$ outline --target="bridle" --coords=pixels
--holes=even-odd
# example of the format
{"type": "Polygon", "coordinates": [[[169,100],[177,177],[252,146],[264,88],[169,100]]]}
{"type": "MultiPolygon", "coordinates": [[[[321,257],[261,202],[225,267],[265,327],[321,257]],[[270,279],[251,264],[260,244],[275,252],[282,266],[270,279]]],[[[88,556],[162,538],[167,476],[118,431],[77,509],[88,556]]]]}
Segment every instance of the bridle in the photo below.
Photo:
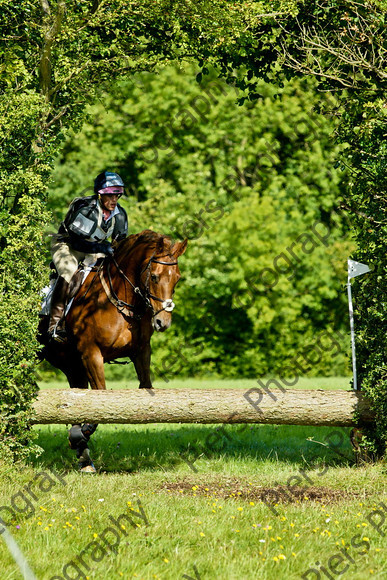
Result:
{"type": "Polygon", "coordinates": [[[160,260],[154,257],[154,253],[148,262],[148,263],[143,269],[140,274],[140,278],[146,272],[147,272],[145,284],[146,295],[143,298],[148,306],[152,311],[152,315],[155,316],[161,312],[165,310],[167,312],[172,312],[175,307],[175,304],[171,298],[165,300],[161,299],[154,295],[150,293],[150,288],[149,290],[150,283],[151,267],[152,263],[156,263],[164,265],[178,265],[178,261],[172,262],[168,262],[160,260]],[[154,309],[150,301],[150,297],[151,298],[162,303],[162,308],[156,312],[154,312],[154,309]]]}
{"type": "Polygon", "coordinates": [[[141,318],[141,316],[134,314],[135,306],[120,299],[114,291],[113,286],[110,269],[111,263],[113,263],[119,274],[133,289],[134,293],[141,297],[145,304],[146,308],[150,309],[153,317],[163,311],[172,312],[175,306],[175,304],[171,298],[164,300],[154,295],[150,291],[150,285],[151,267],[152,263],[156,263],[164,265],[173,266],[178,265],[178,261],[170,262],[160,260],[153,254],[145,266],[140,273],[140,279],[146,271],[145,287],[144,292],[139,286],[135,286],[122,270],[114,257],[114,256],[108,261],[106,270],[108,278],[109,286],[107,286],[103,276],[102,268],[100,271],[100,279],[103,287],[109,299],[116,307],[119,311],[128,316],[134,318],[141,318]],[[159,310],[155,311],[150,299],[160,302],[162,307],[159,310]]]}

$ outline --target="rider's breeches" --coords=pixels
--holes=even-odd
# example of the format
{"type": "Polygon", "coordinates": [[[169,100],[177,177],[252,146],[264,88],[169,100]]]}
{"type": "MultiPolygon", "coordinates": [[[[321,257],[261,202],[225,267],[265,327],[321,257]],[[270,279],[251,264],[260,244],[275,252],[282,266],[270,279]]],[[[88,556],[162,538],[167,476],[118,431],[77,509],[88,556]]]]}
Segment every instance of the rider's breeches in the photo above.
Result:
{"type": "Polygon", "coordinates": [[[72,277],[76,271],[80,262],[83,262],[86,266],[93,265],[97,259],[102,254],[86,254],[72,249],[70,245],[66,242],[56,241],[54,237],[51,249],[52,258],[59,276],[63,277],[69,284],[72,277]]]}

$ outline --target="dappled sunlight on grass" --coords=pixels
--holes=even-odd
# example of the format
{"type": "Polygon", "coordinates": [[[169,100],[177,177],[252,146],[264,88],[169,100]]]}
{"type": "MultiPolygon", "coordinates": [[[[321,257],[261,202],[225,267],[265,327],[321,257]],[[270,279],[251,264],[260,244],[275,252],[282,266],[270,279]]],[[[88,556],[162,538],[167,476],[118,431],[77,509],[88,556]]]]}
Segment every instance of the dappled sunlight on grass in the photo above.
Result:
{"type": "MultiPolygon", "coordinates": [[[[353,463],[354,458],[349,439],[349,429],[322,427],[259,425],[100,425],[92,437],[89,444],[92,456],[99,469],[103,471],[126,471],[131,473],[143,470],[176,469],[182,471],[207,469],[207,463],[211,464],[216,471],[218,462],[230,470],[233,463],[242,462],[249,469],[253,468],[257,461],[275,462],[276,464],[308,466],[323,462],[329,465],[345,465],[353,463]]],[[[64,425],[34,426],[39,436],[37,442],[45,451],[33,464],[43,464],[52,462],[54,455],[56,464],[71,468],[76,465],[75,453],[69,449],[67,441],[67,429],[64,425]]]]}

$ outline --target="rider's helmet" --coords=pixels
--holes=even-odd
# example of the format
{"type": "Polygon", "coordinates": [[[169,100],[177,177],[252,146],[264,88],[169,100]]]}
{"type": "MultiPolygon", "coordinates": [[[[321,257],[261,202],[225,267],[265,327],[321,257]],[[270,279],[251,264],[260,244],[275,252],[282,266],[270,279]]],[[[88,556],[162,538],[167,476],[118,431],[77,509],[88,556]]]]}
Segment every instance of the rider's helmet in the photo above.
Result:
{"type": "Polygon", "coordinates": [[[94,184],[94,192],[101,194],[117,194],[122,195],[124,191],[124,183],[120,176],[116,173],[108,171],[104,171],[98,175],[95,179],[94,184]]]}

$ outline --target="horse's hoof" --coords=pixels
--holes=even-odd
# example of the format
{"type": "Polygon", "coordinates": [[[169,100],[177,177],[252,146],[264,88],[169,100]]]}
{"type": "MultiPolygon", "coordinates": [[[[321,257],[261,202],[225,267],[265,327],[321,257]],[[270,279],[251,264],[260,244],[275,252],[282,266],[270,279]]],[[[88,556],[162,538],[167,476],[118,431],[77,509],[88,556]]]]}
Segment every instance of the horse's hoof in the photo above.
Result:
{"type": "Polygon", "coordinates": [[[91,464],[80,468],[80,472],[82,473],[91,474],[95,474],[96,472],[96,470],[94,464],[91,464]]]}

